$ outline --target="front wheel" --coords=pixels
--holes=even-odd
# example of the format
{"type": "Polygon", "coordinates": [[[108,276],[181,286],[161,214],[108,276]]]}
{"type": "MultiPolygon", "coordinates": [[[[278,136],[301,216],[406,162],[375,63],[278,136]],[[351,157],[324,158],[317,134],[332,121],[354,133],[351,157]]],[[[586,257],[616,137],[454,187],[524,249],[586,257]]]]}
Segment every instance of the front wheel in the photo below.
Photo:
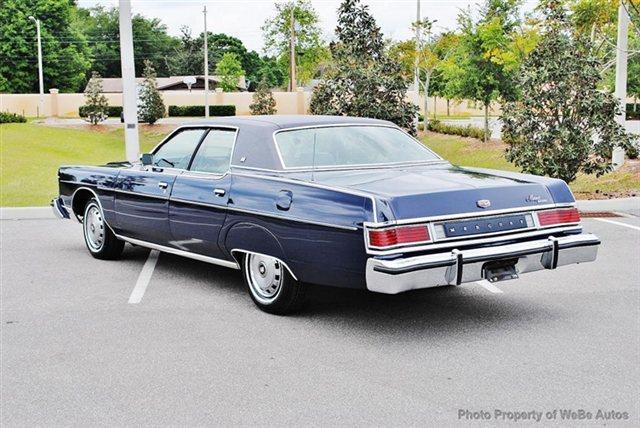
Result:
{"type": "Polygon", "coordinates": [[[253,301],[261,310],[273,314],[283,315],[291,313],[299,309],[304,301],[304,285],[296,280],[280,260],[276,258],[264,255],[252,253],[246,253],[242,261],[243,278],[253,301]]]}
{"type": "Polygon", "coordinates": [[[124,247],[124,242],[118,239],[105,222],[103,213],[100,205],[94,197],[88,201],[85,207],[83,219],[83,227],[84,237],[87,248],[92,256],[99,259],[116,259],[120,257],[124,247]]]}

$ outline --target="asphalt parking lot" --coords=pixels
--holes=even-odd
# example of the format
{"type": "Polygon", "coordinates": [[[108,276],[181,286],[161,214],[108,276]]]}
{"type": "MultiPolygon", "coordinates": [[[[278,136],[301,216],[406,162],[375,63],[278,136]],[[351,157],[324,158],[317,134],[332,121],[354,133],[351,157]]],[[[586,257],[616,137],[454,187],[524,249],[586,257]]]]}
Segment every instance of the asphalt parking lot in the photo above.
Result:
{"type": "MultiPolygon", "coordinates": [[[[623,421],[573,420],[574,424],[640,425],[640,218],[613,218],[619,224],[586,218],[585,227],[603,240],[597,262],[530,274],[517,281],[500,282],[495,289],[473,284],[387,296],[358,291],[313,287],[305,313],[290,317],[277,317],[257,311],[243,288],[239,272],[161,253],[139,303],[128,303],[150,251],[127,246],[122,260],[110,262],[93,259],[85,250],[79,223],[55,220],[1,220],[2,426],[61,425],[358,425],[422,425],[435,422],[444,425],[474,423],[458,412],[531,411],[574,410],[628,412],[623,421]]],[[[558,413],[557,419],[541,421],[567,425],[558,413]]]]}

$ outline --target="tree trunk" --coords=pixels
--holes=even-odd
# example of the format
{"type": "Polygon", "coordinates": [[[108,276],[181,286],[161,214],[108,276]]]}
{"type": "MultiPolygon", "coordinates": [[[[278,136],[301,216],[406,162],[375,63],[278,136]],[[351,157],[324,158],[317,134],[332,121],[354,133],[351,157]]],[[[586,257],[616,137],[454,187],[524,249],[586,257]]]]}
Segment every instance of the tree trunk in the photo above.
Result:
{"type": "Polygon", "coordinates": [[[437,96],[434,96],[433,116],[434,120],[436,119],[437,113],[437,96]]]}
{"type": "Polygon", "coordinates": [[[430,74],[431,73],[427,72],[425,78],[424,90],[425,94],[424,103],[424,129],[427,130],[428,122],[429,121],[428,114],[428,102],[429,90],[430,78],[430,74]]]}
{"type": "Polygon", "coordinates": [[[447,117],[451,116],[450,115],[450,100],[448,99],[446,99],[447,111],[447,117]]]}
{"type": "Polygon", "coordinates": [[[485,103],[484,106],[484,141],[486,144],[488,140],[490,135],[489,132],[489,121],[488,117],[489,109],[489,103],[485,103]]]}

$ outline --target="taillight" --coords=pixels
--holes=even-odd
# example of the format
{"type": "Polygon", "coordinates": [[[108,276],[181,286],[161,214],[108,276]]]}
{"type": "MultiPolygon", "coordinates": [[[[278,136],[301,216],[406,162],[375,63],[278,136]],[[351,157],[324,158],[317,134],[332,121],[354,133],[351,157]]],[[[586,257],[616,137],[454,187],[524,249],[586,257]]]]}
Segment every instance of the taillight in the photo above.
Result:
{"type": "Polygon", "coordinates": [[[415,243],[422,243],[430,241],[430,237],[428,229],[426,225],[418,225],[414,226],[405,226],[395,227],[379,230],[368,230],[369,244],[371,247],[382,248],[415,243]]]}
{"type": "Polygon", "coordinates": [[[547,226],[559,224],[572,223],[576,223],[580,222],[580,215],[577,208],[569,208],[567,209],[562,209],[546,210],[537,212],[537,214],[540,226],[547,226]]]}

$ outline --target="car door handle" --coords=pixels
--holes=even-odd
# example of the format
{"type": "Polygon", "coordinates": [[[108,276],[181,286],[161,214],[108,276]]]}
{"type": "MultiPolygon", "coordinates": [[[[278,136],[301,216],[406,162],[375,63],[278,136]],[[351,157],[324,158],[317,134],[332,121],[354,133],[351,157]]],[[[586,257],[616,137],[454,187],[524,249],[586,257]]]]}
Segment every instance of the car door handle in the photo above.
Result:
{"type": "Polygon", "coordinates": [[[219,197],[225,196],[226,192],[224,189],[219,188],[215,188],[214,190],[214,194],[219,197]]]}
{"type": "Polygon", "coordinates": [[[168,185],[168,183],[166,182],[159,182],[158,185],[159,188],[163,189],[167,189],[168,185]]]}

